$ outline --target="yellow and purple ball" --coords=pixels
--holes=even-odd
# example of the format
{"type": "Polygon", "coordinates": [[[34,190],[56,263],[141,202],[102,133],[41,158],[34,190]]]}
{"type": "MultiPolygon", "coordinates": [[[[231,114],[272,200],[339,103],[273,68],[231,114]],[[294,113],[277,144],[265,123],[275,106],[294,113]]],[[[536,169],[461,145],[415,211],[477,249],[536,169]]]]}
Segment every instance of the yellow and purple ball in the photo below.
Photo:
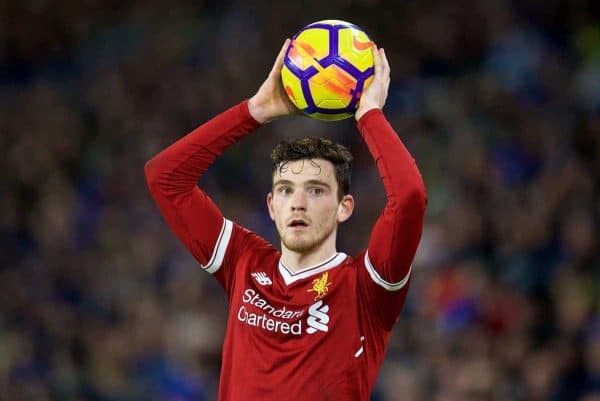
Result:
{"type": "Polygon", "coordinates": [[[290,44],[287,48],[281,75],[284,90],[294,105],[310,117],[328,121],[340,120],[351,117],[355,112],[362,93],[372,81],[374,73],[374,64],[371,39],[362,29],[351,23],[339,20],[323,20],[308,25],[294,35],[290,44]]]}

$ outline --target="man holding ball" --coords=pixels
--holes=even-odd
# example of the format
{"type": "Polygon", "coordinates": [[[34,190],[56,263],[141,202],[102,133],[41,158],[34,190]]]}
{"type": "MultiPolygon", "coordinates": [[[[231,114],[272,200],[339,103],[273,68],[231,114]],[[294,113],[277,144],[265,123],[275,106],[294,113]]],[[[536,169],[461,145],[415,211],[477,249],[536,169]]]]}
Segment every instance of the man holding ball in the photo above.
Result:
{"type": "Polygon", "coordinates": [[[337,226],[351,217],[355,203],[349,192],[352,157],[346,147],[321,138],[309,138],[281,142],[272,152],[272,191],[265,196],[269,213],[281,238],[280,250],[257,235],[227,219],[197,183],[215,159],[231,145],[269,121],[299,112],[283,91],[280,77],[285,51],[290,42],[286,40],[267,78],[254,96],[233,107],[200,126],[158,154],[146,164],[145,171],[151,194],[171,228],[207,273],[214,275],[228,295],[229,313],[223,351],[219,401],[261,401],[305,400],[368,401],[384,356],[391,330],[397,320],[407,294],[412,262],[421,235],[426,201],[425,188],[416,164],[383,113],[390,81],[390,70],[384,50],[373,45],[375,78],[362,94],[355,116],[358,130],[375,162],[387,196],[387,203],[373,228],[365,250],[352,257],[336,249],[337,226]]]}

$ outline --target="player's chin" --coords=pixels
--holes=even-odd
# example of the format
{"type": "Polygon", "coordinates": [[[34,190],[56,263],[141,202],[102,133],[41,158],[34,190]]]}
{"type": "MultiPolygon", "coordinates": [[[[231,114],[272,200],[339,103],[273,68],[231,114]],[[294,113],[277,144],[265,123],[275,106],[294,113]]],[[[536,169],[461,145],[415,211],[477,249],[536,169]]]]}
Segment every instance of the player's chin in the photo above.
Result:
{"type": "Polygon", "coordinates": [[[297,235],[289,235],[284,239],[284,243],[286,247],[290,250],[294,252],[300,252],[298,253],[306,252],[312,249],[316,242],[307,237],[302,238],[301,236],[297,235]]]}

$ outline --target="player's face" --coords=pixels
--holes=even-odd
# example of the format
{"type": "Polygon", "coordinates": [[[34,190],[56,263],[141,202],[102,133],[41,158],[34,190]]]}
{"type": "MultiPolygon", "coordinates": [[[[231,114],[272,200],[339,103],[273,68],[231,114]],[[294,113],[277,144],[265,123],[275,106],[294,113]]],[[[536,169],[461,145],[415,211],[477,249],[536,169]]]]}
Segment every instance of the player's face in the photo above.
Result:
{"type": "Polygon", "coordinates": [[[266,196],[270,215],[275,224],[284,246],[293,252],[305,253],[319,249],[325,244],[335,247],[335,239],[337,224],[349,218],[352,212],[354,203],[351,195],[345,195],[341,201],[337,197],[338,187],[333,164],[325,159],[316,159],[312,160],[299,160],[286,163],[282,168],[276,171],[273,177],[273,191],[266,196]]]}

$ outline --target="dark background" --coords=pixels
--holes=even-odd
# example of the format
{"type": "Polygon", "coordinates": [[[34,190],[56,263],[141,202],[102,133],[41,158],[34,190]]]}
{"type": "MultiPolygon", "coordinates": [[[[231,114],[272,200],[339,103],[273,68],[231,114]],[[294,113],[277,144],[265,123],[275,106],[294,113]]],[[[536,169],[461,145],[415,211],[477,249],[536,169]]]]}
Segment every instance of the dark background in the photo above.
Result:
{"type": "MultiPolygon", "coordinates": [[[[226,310],[225,295],[173,236],[153,204],[144,183],[143,165],[151,156],[205,120],[253,94],[266,75],[283,40],[308,23],[327,18],[345,19],[363,27],[388,54],[393,77],[385,112],[419,164],[428,190],[429,201],[423,238],[415,260],[409,298],[393,336],[373,397],[374,401],[600,401],[599,221],[600,77],[600,2],[575,0],[321,1],[91,1],[69,2],[0,0],[0,398],[4,400],[126,401],[133,400],[182,401],[215,399],[226,310]]],[[[338,249],[352,254],[366,245],[370,228],[384,203],[384,194],[372,161],[352,122],[326,123],[295,117],[271,123],[229,150],[201,181],[226,216],[279,243],[263,203],[270,184],[268,152],[282,138],[319,134],[346,143],[357,156],[352,186],[358,205],[353,219],[341,227],[338,249]]]]}

